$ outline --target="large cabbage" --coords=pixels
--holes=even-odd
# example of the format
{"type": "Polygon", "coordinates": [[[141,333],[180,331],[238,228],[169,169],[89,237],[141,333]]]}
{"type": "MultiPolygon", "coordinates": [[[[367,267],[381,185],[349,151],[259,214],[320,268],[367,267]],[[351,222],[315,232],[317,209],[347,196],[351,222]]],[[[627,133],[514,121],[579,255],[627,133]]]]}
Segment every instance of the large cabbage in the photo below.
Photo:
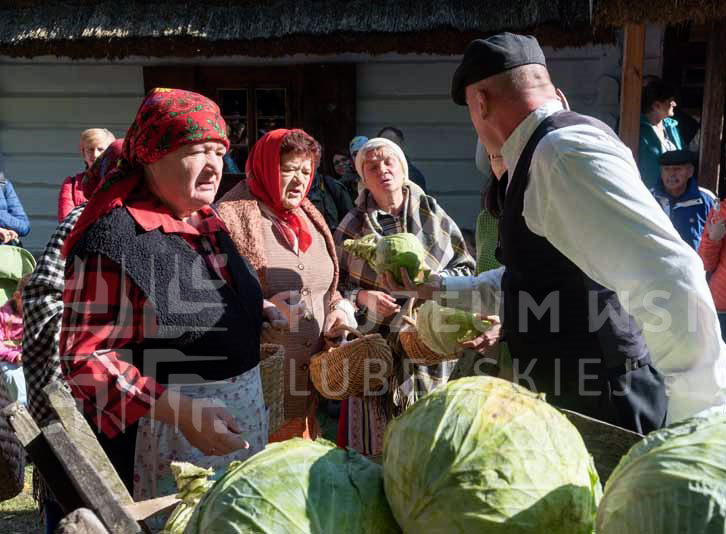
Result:
{"type": "Polygon", "coordinates": [[[379,274],[390,272],[398,283],[402,283],[400,269],[405,267],[411,280],[421,280],[424,273],[424,260],[426,253],[420,241],[415,235],[408,233],[398,233],[381,237],[374,234],[369,234],[356,240],[345,240],[343,244],[344,250],[368,262],[371,267],[379,274]]]}
{"type": "Polygon", "coordinates": [[[597,533],[603,534],[726,534],[726,414],[721,407],[693,418],[653,432],[633,447],[620,462],[608,480],[597,517],[597,533]]]}
{"type": "Polygon", "coordinates": [[[384,478],[385,490],[395,518],[405,533],[445,533],[456,532],[558,534],[592,534],[597,502],[601,492],[599,480],[592,460],[579,433],[564,415],[529,391],[504,380],[488,377],[469,377],[453,381],[426,396],[389,424],[385,434],[384,455],[384,478]]]}
{"type": "Polygon", "coordinates": [[[462,348],[458,344],[475,338],[492,325],[490,322],[479,319],[476,315],[470,312],[441,306],[432,300],[428,300],[417,310],[416,325],[420,340],[432,351],[442,355],[453,355],[462,348]]]}
{"type": "Polygon", "coordinates": [[[384,495],[381,467],[353,451],[347,451],[321,441],[315,442],[297,438],[270,445],[263,451],[229,470],[208,492],[199,504],[187,530],[188,534],[227,533],[251,533],[380,534],[400,532],[384,495]]]}

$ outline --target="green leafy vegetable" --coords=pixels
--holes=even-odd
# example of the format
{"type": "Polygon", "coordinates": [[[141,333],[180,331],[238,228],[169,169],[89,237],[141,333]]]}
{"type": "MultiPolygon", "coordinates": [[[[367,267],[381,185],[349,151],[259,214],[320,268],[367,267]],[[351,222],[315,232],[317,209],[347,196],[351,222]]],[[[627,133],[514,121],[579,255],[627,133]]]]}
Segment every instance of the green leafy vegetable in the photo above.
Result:
{"type": "Polygon", "coordinates": [[[416,319],[416,326],[420,340],[431,350],[441,355],[453,355],[460,349],[459,344],[473,339],[492,326],[491,323],[482,319],[470,312],[441,306],[434,301],[428,301],[418,308],[416,319]]]}
{"type": "Polygon", "coordinates": [[[160,534],[183,534],[193,514],[196,505],[213,484],[208,478],[214,475],[213,469],[205,469],[186,462],[171,462],[171,470],[176,482],[178,490],[177,496],[183,501],[176,506],[160,534]]]}
{"type": "Polygon", "coordinates": [[[400,269],[405,267],[411,280],[421,280],[425,272],[424,267],[425,250],[419,239],[415,235],[408,233],[399,233],[381,237],[372,234],[353,240],[345,240],[343,244],[344,250],[364,260],[379,274],[390,272],[397,283],[402,284],[400,269]]]}
{"type": "Polygon", "coordinates": [[[384,494],[381,467],[353,451],[346,451],[321,440],[314,442],[297,438],[270,445],[263,451],[229,470],[209,491],[199,504],[187,532],[191,534],[226,533],[386,534],[401,532],[393,518],[384,494]]]}
{"type": "Polygon", "coordinates": [[[720,407],[687,420],[653,432],[633,447],[622,459],[607,481],[604,496],[597,514],[597,534],[723,534],[726,530],[726,412],[720,407]]]}
{"type": "Polygon", "coordinates": [[[488,377],[469,377],[452,381],[418,401],[401,416],[390,423],[386,430],[383,462],[385,491],[395,518],[405,533],[480,532],[490,534],[592,534],[597,502],[601,492],[599,480],[592,460],[579,433],[564,415],[529,391],[504,380],[488,377]]]}

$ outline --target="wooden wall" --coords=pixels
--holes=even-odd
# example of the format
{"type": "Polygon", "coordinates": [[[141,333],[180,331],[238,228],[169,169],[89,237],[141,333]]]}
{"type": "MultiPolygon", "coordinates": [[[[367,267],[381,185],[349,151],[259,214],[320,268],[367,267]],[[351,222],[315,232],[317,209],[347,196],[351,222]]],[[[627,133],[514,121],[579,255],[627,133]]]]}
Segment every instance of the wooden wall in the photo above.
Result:
{"type": "MultiPolygon", "coordinates": [[[[166,59],[133,59],[115,63],[77,62],[52,58],[21,60],[0,57],[0,150],[6,155],[6,175],[12,180],[31,219],[33,229],[24,244],[35,253],[42,250],[56,224],[56,206],[59,187],[64,177],[82,170],[83,164],[77,150],[79,132],[88,127],[107,127],[120,137],[131,122],[144,92],[143,67],[174,62],[166,59]]],[[[408,155],[426,176],[430,190],[461,227],[473,228],[479,208],[480,175],[474,166],[475,134],[470,124],[466,109],[452,104],[449,95],[450,80],[459,58],[450,56],[395,56],[376,57],[358,56],[300,58],[299,62],[356,62],[357,134],[372,136],[384,125],[395,125],[405,132],[408,155]]],[[[573,109],[599,117],[614,126],[617,120],[619,63],[622,55],[621,45],[545,50],[552,77],[568,96],[573,109]]],[[[265,65],[260,59],[224,58],[223,63],[241,69],[246,64],[265,65]]],[[[278,63],[298,62],[296,58],[286,58],[278,63]]],[[[213,60],[202,60],[198,64],[214,64],[213,60]]],[[[187,60],[178,63],[189,65],[187,60]]]]}

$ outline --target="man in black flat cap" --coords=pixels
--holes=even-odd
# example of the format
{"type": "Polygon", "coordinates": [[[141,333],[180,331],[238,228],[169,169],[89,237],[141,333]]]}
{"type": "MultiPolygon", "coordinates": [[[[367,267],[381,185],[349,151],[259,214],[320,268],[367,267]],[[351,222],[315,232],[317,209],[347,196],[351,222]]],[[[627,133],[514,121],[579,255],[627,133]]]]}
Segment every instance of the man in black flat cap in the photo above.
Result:
{"type": "MultiPolygon", "coordinates": [[[[544,54],[534,37],[504,33],[470,43],[452,80],[452,98],[458,105],[466,105],[478,137],[491,157],[501,156],[509,171],[490,188],[500,214],[500,242],[497,255],[504,267],[473,277],[450,277],[415,288],[419,298],[433,297],[450,306],[471,308],[487,315],[497,312],[503,297],[503,331],[512,355],[516,382],[546,394],[549,402],[643,433],[717,405],[726,405],[726,349],[720,339],[720,327],[698,255],[682,240],[641,180],[631,152],[603,122],[563,109],[547,71],[544,54]]],[[[484,336],[464,346],[484,344],[484,336]]]]}
{"type": "Polygon", "coordinates": [[[654,196],[684,241],[697,251],[700,243],[702,234],[707,221],[708,215],[716,200],[715,195],[707,189],[699,187],[695,175],[696,154],[687,150],[666,151],[659,157],[660,177],[651,191],[654,196]]]}

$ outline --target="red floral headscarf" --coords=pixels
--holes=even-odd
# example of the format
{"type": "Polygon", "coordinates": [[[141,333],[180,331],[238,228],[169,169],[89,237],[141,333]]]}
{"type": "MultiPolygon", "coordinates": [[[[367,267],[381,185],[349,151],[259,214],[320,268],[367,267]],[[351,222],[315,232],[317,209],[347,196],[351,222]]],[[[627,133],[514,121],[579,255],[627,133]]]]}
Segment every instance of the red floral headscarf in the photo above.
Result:
{"type": "Polygon", "coordinates": [[[81,187],[83,195],[87,198],[91,198],[98,188],[102,183],[104,178],[109,175],[110,171],[118,167],[123,160],[122,157],[123,139],[118,139],[111,143],[104,151],[94,162],[92,166],[84,172],[81,181],[81,187]]]}
{"type": "Polygon", "coordinates": [[[189,91],[174,89],[155,88],[150,91],[143,101],[123,141],[120,157],[98,181],[99,185],[64,244],[62,254],[67,256],[82,234],[100,218],[122,204],[144,179],[143,166],[156,162],[184,145],[213,141],[222,142],[228,150],[229,144],[226,134],[226,125],[216,104],[206,97],[189,91]]]}
{"type": "MultiPolygon", "coordinates": [[[[303,220],[291,210],[285,209],[282,204],[281,177],[280,167],[281,157],[281,147],[285,138],[292,133],[300,133],[314,142],[314,139],[302,130],[275,129],[269,132],[257,141],[250,151],[246,164],[246,177],[248,186],[251,193],[275,213],[285,224],[281,229],[285,232],[291,232],[297,239],[299,249],[304,253],[312,243],[312,238],[303,220]]],[[[313,161],[312,173],[304,194],[306,198],[314,179],[315,168],[318,162],[313,161]]],[[[292,242],[291,236],[286,235],[288,242],[292,242]]]]}

